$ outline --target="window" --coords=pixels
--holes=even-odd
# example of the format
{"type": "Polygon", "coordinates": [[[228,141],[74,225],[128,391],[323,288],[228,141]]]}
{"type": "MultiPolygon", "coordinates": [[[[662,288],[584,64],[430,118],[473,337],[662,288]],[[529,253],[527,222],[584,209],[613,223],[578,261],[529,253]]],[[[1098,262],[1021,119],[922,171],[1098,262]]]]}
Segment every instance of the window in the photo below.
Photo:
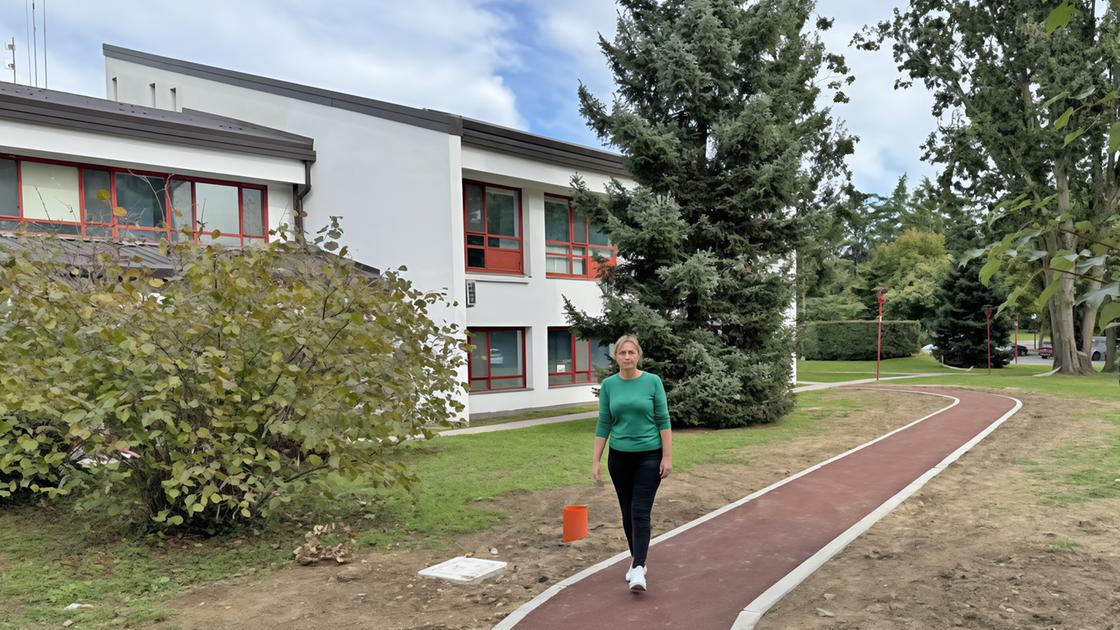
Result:
{"type": "Polygon", "coordinates": [[[600,257],[606,265],[613,265],[616,261],[617,249],[611,245],[607,236],[590,224],[585,214],[573,208],[569,198],[545,196],[546,275],[550,277],[596,278],[600,264],[595,260],[600,257]]]}
{"type": "Polygon", "coordinates": [[[156,241],[162,238],[178,239],[184,230],[203,241],[239,245],[263,244],[267,239],[266,191],[264,187],[150,173],[137,173],[125,170],[41,160],[0,158],[0,230],[14,230],[22,226],[32,232],[51,232],[80,237],[156,241]],[[208,236],[216,230],[221,234],[215,242],[208,236]]]}
{"type": "Polygon", "coordinates": [[[464,185],[464,205],[466,260],[467,270],[511,274],[523,274],[523,258],[520,191],[516,189],[467,181],[464,185]]]}
{"type": "Polygon", "coordinates": [[[468,341],[473,347],[469,359],[469,384],[471,392],[522,388],[526,387],[524,333],[523,329],[485,329],[473,328],[468,330],[468,341]]]}
{"type": "Polygon", "coordinates": [[[568,328],[548,328],[548,339],[549,386],[592,383],[597,381],[595,375],[597,369],[609,367],[609,350],[595,342],[576,338],[568,328]]]}

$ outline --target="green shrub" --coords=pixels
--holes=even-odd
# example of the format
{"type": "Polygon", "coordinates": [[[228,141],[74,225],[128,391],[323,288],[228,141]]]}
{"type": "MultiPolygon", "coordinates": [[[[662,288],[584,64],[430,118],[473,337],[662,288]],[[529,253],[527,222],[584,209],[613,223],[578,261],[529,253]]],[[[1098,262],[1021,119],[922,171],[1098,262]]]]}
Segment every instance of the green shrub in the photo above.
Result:
{"type": "MultiPolygon", "coordinates": [[[[811,360],[863,360],[876,358],[877,334],[877,321],[859,321],[808,322],[801,330],[801,347],[803,358],[811,360]]],[[[884,320],[882,326],[882,358],[894,358],[911,356],[919,350],[920,322],[914,321],[884,320]]]]}
{"type": "Polygon", "coordinates": [[[76,266],[48,239],[27,238],[20,253],[7,254],[0,265],[0,348],[0,472],[20,486],[51,495],[85,491],[79,505],[125,515],[157,527],[215,531],[237,522],[266,516],[328,471],[390,485],[407,485],[412,477],[391,455],[396,445],[445,422],[463,409],[457,372],[466,358],[460,329],[432,322],[428,309],[444,301],[442,294],[418,292],[395,271],[375,278],[360,271],[336,244],[342,233],[334,222],[310,244],[285,240],[283,232],[266,246],[240,250],[183,242],[161,246],[176,264],[166,282],[141,270],[124,268],[105,252],[76,266]],[[84,465],[65,457],[71,445],[82,449],[84,465]],[[44,472],[54,484],[29,481],[44,472]]]}

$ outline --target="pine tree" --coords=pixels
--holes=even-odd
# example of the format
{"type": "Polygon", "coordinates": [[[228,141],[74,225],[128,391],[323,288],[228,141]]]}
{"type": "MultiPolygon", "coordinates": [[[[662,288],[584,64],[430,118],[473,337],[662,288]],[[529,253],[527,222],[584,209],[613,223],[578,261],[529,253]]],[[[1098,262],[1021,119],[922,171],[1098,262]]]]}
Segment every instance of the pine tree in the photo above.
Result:
{"type": "MultiPolygon", "coordinates": [[[[637,334],[646,352],[644,366],[662,377],[676,424],[727,427],[777,420],[791,409],[790,382],[792,333],[785,324],[794,285],[790,262],[813,217],[836,206],[850,187],[842,158],[852,152],[853,141],[817,102],[822,89],[834,90],[834,100],[845,101],[841,88],[850,81],[842,57],[826,53],[817,33],[805,33],[814,5],[810,0],[765,0],[747,3],[725,0],[621,0],[615,42],[599,39],[618,88],[610,110],[581,85],[581,112],[602,139],[619,148],[638,187],[630,190],[614,182],[604,198],[590,193],[577,178],[575,202],[618,246],[619,264],[603,273],[604,316],[592,318],[568,305],[568,319],[581,337],[610,341],[625,333],[637,334]]],[[[818,18],[817,29],[828,29],[830,22],[818,18]]]]}
{"type": "MultiPolygon", "coordinates": [[[[931,328],[934,346],[933,354],[939,361],[954,367],[987,367],[987,323],[984,311],[985,306],[992,307],[991,330],[991,364],[993,368],[1004,367],[1012,354],[997,349],[1009,345],[1011,322],[1006,315],[996,314],[995,309],[1007,299],[1007,292],[996,285],[985,287],[978,279],[983,260],[971,259],[965,266],[953,265],[943,281],[937,295],[938,310],[931,328]]],[[[966,248],[977,245],[980,240],[974,228],[963,220],[950,228],[948,239],[956,251],[957,258],[966,248]]]]}

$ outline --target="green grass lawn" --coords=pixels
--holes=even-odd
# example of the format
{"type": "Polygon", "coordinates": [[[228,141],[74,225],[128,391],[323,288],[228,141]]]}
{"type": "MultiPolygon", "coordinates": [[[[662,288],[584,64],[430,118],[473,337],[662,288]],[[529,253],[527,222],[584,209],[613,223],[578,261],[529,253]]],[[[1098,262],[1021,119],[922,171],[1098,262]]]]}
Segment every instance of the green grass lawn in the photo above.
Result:
{"type": "Polygon", "coordinates": [[[519,421],[553,417],[581,413],[598,412],[598,403],[586,403],[584,404],[572,405],[561,408],[555,408],[525,411],[482,418],[471,418],[469,427],[485,426],[519,421]]]}
{"type": "MultiPolygon", "coordinates": [[[[590,464],[594,420],[537,426],[513,431],[435,439],[428,443],[412,443],[403,456],[419,478],[413,492],[368,488],[365,484],[334,481],[334,492],[293,506],[289,519],[273,521],[256,530],[212,540],[162,540],[129,535],[111,522],[77,515],[64,503],[4,508],[0,513],[0,630],[60,626],[66,619],[74,619],[78,627],[133,627],[162,621],[168,618],[165,602],[187,588],[236,575],[268,571],[289,561],[292,550],[302,542],[302,533],[317,523],[343,519],[358,530],[361,545],[403,544],[438,548],[451,543],[457,535],[478,531],[499,522],[507,516],[477,504],[513,492],[572,487],[572,501],[590,488],[590,464]],[[92,604],[92,610],[64,611],[70,603],[92,604]]],[[[744,462],[740,448],[781,441],[825,430],[828,418],[874,406],[874,397],[864,392],[816,392],[799,395],[795,411],[776,425],[723,431],[683,430],[676,432],[677,448],[674,465],[679,473],[705,463],[744,462]]]]}

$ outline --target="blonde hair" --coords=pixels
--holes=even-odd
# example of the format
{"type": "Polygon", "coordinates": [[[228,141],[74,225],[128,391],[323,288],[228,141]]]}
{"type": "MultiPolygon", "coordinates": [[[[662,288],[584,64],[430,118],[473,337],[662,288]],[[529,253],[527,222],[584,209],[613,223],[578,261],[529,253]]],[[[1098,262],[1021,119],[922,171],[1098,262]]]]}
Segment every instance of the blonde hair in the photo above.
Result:
{"type": "Polygon", "coordinates": [[[636,336],[632,335],[623,335],[614,343],[614,350],[611,357],[617,359],[617,352],[619,347],[624,343],[632,343],[635,347],[639,357],[639,361],[643,356],[643,350],[636,336]]]}

